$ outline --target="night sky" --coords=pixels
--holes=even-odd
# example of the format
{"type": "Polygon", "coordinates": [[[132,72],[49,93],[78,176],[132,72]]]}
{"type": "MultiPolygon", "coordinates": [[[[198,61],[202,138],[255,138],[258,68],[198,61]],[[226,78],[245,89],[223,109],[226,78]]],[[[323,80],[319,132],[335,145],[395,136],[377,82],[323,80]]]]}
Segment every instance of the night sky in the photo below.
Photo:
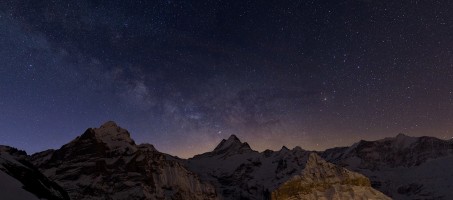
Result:
{"type": "Polygon", "coordinates": [[[227,0],[193,1],[183,0],[133,1],[103,0],[57,1],[28,1],[4,0],[0,3],[0,143],[23,149],[30,153],[59,147],[81,134],[89,127],[97,127],[111,119],[130,131],[136,143],[153,143],[158,150],[182,157],[186,157],[212,150],[220,140],[234,134],[257,150],[273,149],[278,150],[284,145],[290,148],[298,146],[308,150],[321,150],[332,147],[349,145],[362,139],[371,140],[394,136],[401,132],[414,136],[428,135],[446,139],[453,138],[453,4],[449,1],[346,0],[342,1],[267,1],[227,0]]]}

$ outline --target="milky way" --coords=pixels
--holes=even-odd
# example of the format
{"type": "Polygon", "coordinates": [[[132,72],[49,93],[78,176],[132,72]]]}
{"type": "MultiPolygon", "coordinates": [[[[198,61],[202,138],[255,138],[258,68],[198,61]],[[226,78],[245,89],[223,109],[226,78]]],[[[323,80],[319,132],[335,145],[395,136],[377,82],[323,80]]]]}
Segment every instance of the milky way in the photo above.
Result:
{"type": "Polygon", "coordinates": [[[96,127],[111,119],[130,131],[137,143],[152,143],[161,151],[185,157],[211,150],[221,139],[233,134],[246,141],[256,150],[279,149],[284,145],[291,147],[298,146],[310,150],[321,150],[329,147],[349,145],[361,139],[369,140],[392,136],[402,132],[413,136],[427,135],[445,138],[453,138],[453,5],[448,1],[362,1],[356,0],[336,1],[107,1],[7,1],[0,2],[0,143],[24,149],[31,153],[51,148],[57,148],[79,135],[88,127],[96,127]]]}

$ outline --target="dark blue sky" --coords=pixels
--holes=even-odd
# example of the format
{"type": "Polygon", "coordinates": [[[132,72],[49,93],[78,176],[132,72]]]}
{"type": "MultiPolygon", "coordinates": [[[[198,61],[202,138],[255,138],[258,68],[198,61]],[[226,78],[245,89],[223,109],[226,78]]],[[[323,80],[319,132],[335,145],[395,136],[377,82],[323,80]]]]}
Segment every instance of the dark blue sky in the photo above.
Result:
{"type": "Polygon", "coordinates": [[[453,138],[453,23],[452,4],[448,1],[376,1],[372,0],[322,1],[104,1],[7,1],[0,2],[0,143],[24,149],[31,153],[51,148],[57,148],[79,135],[88,127],[96,127],[108,120],[113,120],[130,131],[137,143],[152,143],[161,151],[185,157],[210,150],[222,139],[234,134],[247,141],[257,150],[278,149],[283,145],[319,150],[335,146],[349,145],[360,139],[377,139],[403,132],[409,135],[429,135],[444,138],[453,138]]]}

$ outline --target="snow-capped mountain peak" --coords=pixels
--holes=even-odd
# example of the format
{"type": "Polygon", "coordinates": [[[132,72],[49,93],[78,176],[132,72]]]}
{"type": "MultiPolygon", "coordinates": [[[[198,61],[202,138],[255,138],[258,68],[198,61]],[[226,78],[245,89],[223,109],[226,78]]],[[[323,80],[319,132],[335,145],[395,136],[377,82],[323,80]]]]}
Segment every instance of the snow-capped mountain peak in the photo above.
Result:
{"type": "Polygon", "coordinates": [[[52,156],[43,156],[47,159],[59,160],[73,158],[81,156],[86,158],[104,156],[110,155],[108,156],[130,155],[138,150],[137,146],[133,140],[132,140],[128,131],[120,127],[113,122],[109,121],[98,128],[88,128],[82,135],[77,137],[69,143],[63,146],[58,150],[55,151],[55,153],[51,152],[52,156]]]}
{"type": "Polygon", "coordinates": [[[127,130],[122,128],[112,121],[108,121],[102,125],[98,128],[94,128],[95,137],[100,141],[104,143],[112,150],[120,148],[124,148],[135,149],[135,144],[134,140],[131,139],[130,134],[127,130]]]}
{"type": "Polygon", "coordinates": [[[286,147],[286,146],[282,146],[280,150],[282,152],[286,152],[290,150],[286,147]]]}
{"type": "Polygon", "coordinates": [[[244,143],[240,141],[238,137],[235,135],[231,135],[227,140],[223,139],[217,146],[212,153],[216,155],[225,154],[234,154],[248,151],[252,151],[248,143],[244,142],[244,143]]]}
{"type": "Polygon", "coordinates": [[[69,189],[68,193],[72,199],[190,199],[215,200],[217,196],[211,183],[201,182],[197,175],[189,171],[184,167],[179,159],[157,151],[152,144],[144,144],[138,145],[131,139],[128,131],[120,127],[115,123],[110,121],[97,128],[89,128],[81,135],[59,149],[36,154],[29,159],[48,177],[64,187],[69,189]]]}
{"type": "Polygon", "coordinates": [[[135,144],[135,142],[131,139],[130,134],[127,130],[122,128],[112,121],[108,121],[102,125],[98,128],[94,128],[94,130],[96,134],[96,138],[107,143],[110,141],[122,141],[126,142],[130,144],[135,144]]]}
{"type": "Polygon", "coordinates": [[[231,146],[237,145],[241,145],[242,143],[237,136],[233,134],[233,135],[230,136],[227,140],[223,139],[222,140],[217,146],[214,150],[214,151],[218,151],[231,146]]]}

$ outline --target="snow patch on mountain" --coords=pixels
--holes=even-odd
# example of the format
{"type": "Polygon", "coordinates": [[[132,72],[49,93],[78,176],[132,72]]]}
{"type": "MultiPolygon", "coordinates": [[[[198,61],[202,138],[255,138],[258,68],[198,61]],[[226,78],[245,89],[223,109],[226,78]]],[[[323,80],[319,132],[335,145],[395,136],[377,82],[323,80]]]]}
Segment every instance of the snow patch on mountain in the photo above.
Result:
{"type": "Polygon", "coordinates": [[[112,121],[108,121],[102,125],[98,128],[94,128],[94,134],[97,139],[102,142],[105,143],[108,148],[109,149],[113,151],[119,151],[123,152],[126,151],[130,151],[132,152],[137,150],[136,145],[135,147],[135,142],[131,139],[130,134],[127,130],[120,127],[114,122],[112,121]]]}
{"type": "Polygon", "coordinates": [[[5,173],[4,171],[0,170],[0,184],[1,198],[7,200],[36,200],[40,199],[38,198],[33,194],[23,189],[23,184],[16,179],[5,173]]]}
{"type": "Polygon", "coordinates": [[[46,177],[40,172],[30,163],[27,161],[28,157],[25,151],[18,150],[14,148],[0,145],[0,170],[1,174],[0,181],[0,191],[8,191],[7,194],[2,194],[1,198],[10,199],[35,199],[42,198],[52,200],[66,200],[70,198],[65,191],[57,184],[46,177]]]}

